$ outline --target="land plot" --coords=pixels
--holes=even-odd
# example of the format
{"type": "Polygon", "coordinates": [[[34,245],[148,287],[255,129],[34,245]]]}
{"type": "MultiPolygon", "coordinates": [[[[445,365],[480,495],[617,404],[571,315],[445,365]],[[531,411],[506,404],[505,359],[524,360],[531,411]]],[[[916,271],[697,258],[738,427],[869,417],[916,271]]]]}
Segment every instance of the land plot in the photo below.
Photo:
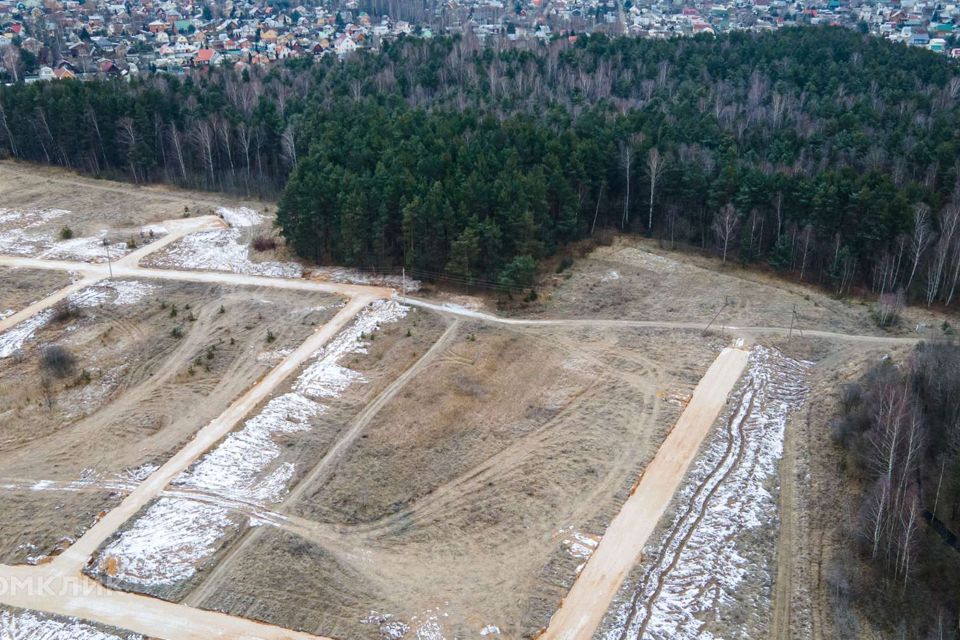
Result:
{"type": "Polygon", "coordinates": [[[131,486],[151,472],[227,406],[336,312],[343,300],[335,296],[268,289],[129,279],[103,281],[77,292],[52,309],[45,310],[0,335],[0,563],[38,562],[93,524],[98,514],[116,503],[131,486]]]}
{"type": "Polygon", "coordinates": [[[464,323],[431,365],[410,381],[380,411],[331,471],[301,488],[282,509],[314,525],[306,531],[271,527],[227,561],[219,588],[200,601],[201,606],[338,638],[377,638],[382,636],[469,637],[498,631],[510,637],[530,637],[546,624],[602,533],[680,412],[686,398],[715,356],[718,346],[694,335],[647,330],[531,329],[464,323]]]}
{"type": "Polygon", "coordinates": [[[110,586],[179,601],[192,589],[218,591],[217,563],[262,528],[293,530],[309,536],[325,536],[326,530],[315,523],[277,513],[277,506],[292,488],[342,440],[360,436],[351,428],[357,415],[426,352],[444,329],[440,317],[385,300],[377,300],[361,310],[355,319],[240,424],[193,465],[176,477],[162,496],[143,508],[123,529],[102,545],[90,573],[110,586]]]}

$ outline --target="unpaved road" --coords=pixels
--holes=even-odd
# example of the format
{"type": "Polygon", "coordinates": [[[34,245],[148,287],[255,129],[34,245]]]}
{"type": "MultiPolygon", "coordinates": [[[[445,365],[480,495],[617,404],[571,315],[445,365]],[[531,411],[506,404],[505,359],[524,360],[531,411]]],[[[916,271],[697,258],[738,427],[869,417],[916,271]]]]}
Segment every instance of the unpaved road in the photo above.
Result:
{"type": "Polygon", "coordinates": [[[43,567],[16,567],[0,566],[0,582],[5,588],[0,601],[10,606],[83,619],[125,629],[151,637],[167,640],[330,640],[322,637],[288,630],[217,612],[202,610],[145,596],[110,590],[84,576],[64,575],[50,565],[43,567]]]}
{"type": "MultiPolygon", "coordinates": [[[[392,297],[395,293],[391,288],[335,283],[326,281],[245,275],[218,271],[188,271],[145,268],[119,262],[112,267],[114,277],[144,278],[251,286],[260,286],[329,293],[351,296],[392,297]]],[[[702,330],[704,325],[698,322],[655,321],[604,319],[537,319],[507,318],[454,305],[439,304],[403,295],[403,303],[443,314],[501,324],[523,326],[595,326],[613,328],[621,327],[702,330]]],[[[109,276],[108,265],[0,255],[0,266],[79,272],[90,278],[102,279],[109,276]]],[[[803,336],[867,343],[915,344],[924,338],[863,335],[804,329],[803,336]]],[[[771,335],[788,335],[790,329],[786,327],[762,326],[736,326],[726,325],[725,330],[734,335],[748,337],[762,334],[771,335]]]]}
{"type": "MultiPolygon", "coordinates": [[[[218,417],[197,433],[196,437],[50,564],[42,567],[0,567],[0,583],[43,580],[83,585],[86,592],[64,595],[57,590],[15,589],[0,594],[0,601],[9,605],[82,618],[143,633],[151,637],[175,639],[238,638],[313,638],[243,619],[131,594],[107,590],[80,573],[97,547],[148,502],[162,493],[168,482],[226,434],[370,301],[395,295],[389,288],[245,275],[211,271],[186,271],[139,268],[139,260],[179,237],[220,221],[197,219],[172,226],[169,239],[152,243],[112,265],[0,256],[0,265],[78,272],[82,279],[0,322],[1,332],[99,280],[112,276],[269,287],[340,294],[352,298],[342,310],[218,417]]],[[[545,632],[545,638],[588,639],[599,625],[611,601],[661,517],[747,361],[746,351],[726,348],[712,365],[697,387],[691,401],[615,519],[545,632]]],[[[468,309],[404,297],[403,302],[453,316],[511,325],[638,327],[686,329],[702,329],[701,323],[609,320],[531,320],[504,318],[468,309]]],[[[909,344],[918,339],[851,335],[806,330],[808,336],[863,342],[909,344]]],[[[784,335],[789,330],[777,327],[727,327],[728,331],[749,337],[760,333],[784,335]]],[[[362,419],[346,435],[354,438],[366,424],[362,419]]],[[[410,376],[404,376],[384,392],[397,391],[410,376]]],[[[313,473],[323,474],[329,465],[325,458],[313,473]]],[[[372,417],[383,403],[377,403],[367,412],[372,417]]],[[[333,461],[341,446],[330,453],[333,461]]]]}
{"type": "Polygon", "coordinates": [[[728,348],[723,350],[698,384],[689,403],[640,478],[634,490],[605,532],[599,544],[541,637],[545,640],[590,640],[627,575],[639,558],[643,548],[669,504],[711,427],[725,405],[727,397],[739,378],[748,361],[749,353],[745,350],[728,348]]]}
{"type": "MultiPolygon", "coordinates": [[[[357,439],[382,408],[388,402],[411,380],[421,373],[453,340],[459,327],[459,320],[455,320],[423,356],[393,381],[356,415],[343,434],[330,448],[318,464],[297,483],[284,500],[284,507],[294,504],[307,489],[331,472],[332,466],[357,439]]],[[[230,551],[189,595],[184,602],[192,606],[198,606],[218,588],[231,567],[231,560],[240,556],[259,534],[260,529],[255,528],[247,533],[242,539],[235,543],[230,551]]]]}
{"type": "Polygon", "coordinates": [[[288,377],[331,339],[365,306],[374,299],[368,296],[359,296],[350,300],[331,321],[323,325],[312,335],[218,417],[198,432],[191,441],[144,481],[115,508],[109,512],[53,562],[54,566],[65,574],[80,572],[99,545],[151,500],[159,495],[171,480],[229,432],[251,411],[264,400],[288,377]]]}

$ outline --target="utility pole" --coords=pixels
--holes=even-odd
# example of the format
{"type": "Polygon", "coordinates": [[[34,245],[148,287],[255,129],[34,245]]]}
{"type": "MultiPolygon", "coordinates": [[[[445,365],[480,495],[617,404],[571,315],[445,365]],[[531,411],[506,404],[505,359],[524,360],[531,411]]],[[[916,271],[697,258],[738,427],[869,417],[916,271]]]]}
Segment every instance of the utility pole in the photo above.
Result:
{"type": "Polygon", "coordinates": [[[405,267],[406,266],[402,267],[402,291],[401,293],[402,299],[404,303],[406,302],[405,297],[406,292],[405,275],[405,267]]]}
{"type": "Polygon", "coordinates": [[[108,263],[109,276],[111,280],[113,278],[112,267],[112,263],[109,248],[109,243],[107,239],[106,234],[103,239],[103,243],[105,248],[106,255],[108,263]]]}

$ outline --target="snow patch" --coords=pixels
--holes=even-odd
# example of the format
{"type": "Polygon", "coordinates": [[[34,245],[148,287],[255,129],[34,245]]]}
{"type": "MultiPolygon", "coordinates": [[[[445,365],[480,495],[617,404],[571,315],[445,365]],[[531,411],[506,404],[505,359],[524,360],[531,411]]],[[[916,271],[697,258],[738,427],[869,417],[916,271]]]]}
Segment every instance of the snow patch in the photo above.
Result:
{"type": "MultiPolygon", "coordinates": [[[[71,294],[65,300],[79,308],[92,308],[106,303],[110,292],[114,293],[112,303],[119,306],[133,304],[158,288],[157,285],[136,281],[120,281],[112,280],[98,283],[71,294]]],[[[53,309],[46,309],[16,325],[0,335],[0,359],[9,357],[22,347],[40,329],[48,324],[54,315],[53,309]]]]}
{"type": "Polygon", "coordinates": [[[78,619],[47,615],[31,611],[0,611],[0,637],[4,640],[142,640],[143,636],[133,634],[121,635],[106,632],[78,619]]]}
{"type": "Polygon", "coordinates": [[[109,258],[114,261],[126,255],[130,250],[126,243],[117,243],[104,245],[103,237],[81,237],[58,242],[48,249],[40,253],[39,257],[46,259],[63,259],[102,262],[109,258]]]}
{"type": "Polygon", "coordinates": [[[237,208],[219,207],[217,213],[226,223],[232,227],[251,227],[259,225],[263,222],[263,216],[253,209],[242,207],[237,208]]]}
{"type": "Polygon", "coordinates": [[[311,270],[311,275],[319,278],[337,283],[389,287],[399,289],[405,289],[405,293],[415,293],[421,289],[422,282],[408,276],[405,278],[401,275],[380,274],[376,273],[365,273],[357,270],[344,267],[317,267],[311,270]]]}
{"type": "Polygon", "coordinates": [[[49,322],[53,315],[53,310],[47,309],[21,322],[0,335],[0,359],[9,357],[21,349],[25,342],[33,337],[35,333],[49,322]]]}
{"type": "Polygon", "coordinates": [[[215,553],[219,541],[227,529],[235,524],[224,507],[194,501],[163,497],[154,502],[141,517],[104,549],[101,554],[100,569],[104,570],[112,557],[116,562],[116,577],[132,583],[144,585],[160,585],[177,583],[191,578],[196,572],[197,564],[215,553]]]}
{"type": "MultiPolygon", "coordinates": [[[[746,542],[745,532],[762,527],[776,527],[777,499],[765,486],[775,474],[782,453],[785,424],[791,412],[804,404],[808,392],[804,382],[810,363],[796,361],[771,348],[757,347],[751,352],[749,370],[737,395],[733,399],[734,410],[730,419],[722,418],[702,454],[688,474],[674,504],[680,506],[664,536],[645,551],[643,556],[653,559],[638,581],[625,584],[601,629],[602,640],[649,638],[678,640],[715,638],[714,634],[704,628],[706,619],[729,619],[728,611],[737,605],[737,592],[746,579],[767,584],[772,580],[767,567],[771,559],[746,542]]],[[[767,611],[770,605],[770,593],[751,594],[751,611],[767,611]]]]}
{"type": "MultiPolygon", "coordinates": [[[[366,343],[360,337],[379,328],[382,323],[398,321],[409,310],[393,301],[379,300],[364,308],[350,326],[341,331],[327,346],[313,355],[315,359],[296,380],[292,391],[271,399],[258,414],[247,420],[242,428],[229,434],[219,445],[174,479],[171,486],[184,491],[182,495],[161,497],[131,527],[117,536],[101,551],[98,569],[103,572],[116,560],[114,576],[127,582],[147,586],[168,585],[189,579],[216,551],[220,540],[240,522],[232,512],[238,506],[256,508],[283,500],[296,470],[292,463],[276,464],[282,452],[282,436],[310,430],[310,420],[327,408],[316,399],[339,396],[351,383],[364,380],[360,374],[339,365],[337,361],[346,355],[365,351],[366,343]]],[[[255,515],[248,521],[252,527],[267,522],[255,515]]]]}
{"type": "Polygon", "coordinates": [[[614,270],[609,270],[605,275],[601,277],[600,281],[603,283],[620,280],[620,275],[618,271],[614,270]]]}
{"type": "Polygon", "coordinates": [[[292,278],[302,277],[303,270],[301,265],[291,262],[254,262],[249,259],[249,247],[242,242],[242,233],[237,227],[225,230],[203,231],[188,235],[172,244],[165,250],[151,256],[146,260],[151,267],[223,271],[246,275],[292,278]]]}

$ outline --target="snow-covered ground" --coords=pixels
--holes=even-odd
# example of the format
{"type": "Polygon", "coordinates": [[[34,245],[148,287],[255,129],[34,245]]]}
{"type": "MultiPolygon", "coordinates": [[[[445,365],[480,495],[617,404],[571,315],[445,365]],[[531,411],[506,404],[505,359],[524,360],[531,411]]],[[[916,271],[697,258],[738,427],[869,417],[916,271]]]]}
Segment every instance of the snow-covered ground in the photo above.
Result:
{"type": "Polygon", "coordinates": [[[252,227],[261,224],[264,220],[263,216],[253,209],[242,207],[236,208],[220,207],[217,211],[218,216],[222,218],[230,227],[252,227]]]}
{"type": "Polygon", "coordinates": [[[240,274],[290,278],[302,277],[303,270],[301,265],[291,262],[255,262],[250,260],[250,247],[243,242],[243,235],[239,227],[223,230],[203,231],[188,235],[147,259],[146,263],[152,266],[167,268],[224,271],[240,274]]]}
{"type": "Polygon", "coordinates": [[[77,260],[91,262],[101,262],[107,260],[108,255],[113,260],[121,258],[132,250],[124,243],[113,243],[105,246],[102,239],[107,230],[102,231],[100,235],[74,238],[61,240],[55,232],[45,227],[51,223],[70,214],[69,210],[57,209],[33,210],[20,210],[0,209],[0,254],[39,257],[49,259],[77,260]]]}
{"type": "MultiPolygon", "coordinates": [[[[99,557],[99,570],[130,583],[145,586],[172,585],[188,579],[215,553],[218,541],[241,522],[234,506],[238,504],[265,506],[283,500],[296,470],[291,462],[278,463],[282,450],[280,441],[283,436],[310,429],[310,420],[325,410],[322,399],[340,396],[350,384],[366,382],[362,375],[338,364],[349,354],[365,352],[367,343],[362,339],[385,323],[399,321],[409,310],[394,301],[378,300],[360,312],[355,320],[320,351],[295,381],[291,391],[271,399],[258,414],[248,419],[240,429],[229,434],[221,443],[173,480],[172,491],[149,507],[143,515],[105,547],[99,557]],[[196,500],[190,497],[191,490],[197,494],[196,500]],[[183,491],[179,496],[170,495],[178,490],[183,491]]],[[[248,523],[255,526],[264,522],[255,516],[248,523]]]]}
{"type": "MultiPolygon", "coordinates": [[[[446,640],[448,636],[443,619],[448,617],[448,613],[439,608],[412,615],[407,623],[388,613],[382,614],[373,612],[360,623],[377,625],[381,637],[387,640],[401,640],[405,638],[412,640],[446,640]]],[[[478,635],[482,637],[490,636],[495,637],[501,635],[498,627],[494,625],[487,625],[478,630],[478,635]]]]}
{"type": "MultiPolygon", "coordinates": [[[[102,281],[76,292],[67,297],[67,302],[80,309],[90,308],[109,303],[118,306],[134,304],[158,288],[155,284],[139,281],[110,280],[102,281]]],[[[0,334],[0,359],[10,357],[34,336],[36,332],[49,323],[54,314],[53,310],[47,309],[29,318],[0,334]]]]}
{"type": "Polygon", "coordinates": [[[21,611],[0,611],[0,639],[5,640],[142,640],[142,636],[133,634],[125,635],[118,635],[106,632],[77,619],[52,616],[30,611],[21,611]]]}
{"type": "Polygon", "coordinates": [[[400,275],[379,274],[371,272],[364,272],[345,267],[316,267],[311,269],[310,275],[338,283],[390,287],[399,290],[405,287],[406,293],[414,293],[419,291],[422,283],[418,280],[400,275]]]}
{"type": "MultiPolygon", "coordinates": [[[[749,369],[733,404],[733,415],[721,421],[676,498],[677,512],[662,538],[648,547],[643,556],[653,561],[644,566],[639,579],[625,583],[602,626],[600,637],[606,640],[648,638],[680,640],[724,637],[706,628],[708,620],[731,620],[729,613],[737,607],[741,618],[770,609],[770,588],[752,588],[748,594],[740,589],[748,580],[751,585],[769,585],[772,550],[748,542],[751,532],[764,527],[775,528],[778,522],[777,499],[770,490],[783,449],[784,430],[789,414],[803,404],[806,398],[805,376],[810,364],[794,360],[773,349],[757,347],[751,353],[749,369]]],[[[731,637],[746,637],[747,629],[730,627],[731,637]]]]}

